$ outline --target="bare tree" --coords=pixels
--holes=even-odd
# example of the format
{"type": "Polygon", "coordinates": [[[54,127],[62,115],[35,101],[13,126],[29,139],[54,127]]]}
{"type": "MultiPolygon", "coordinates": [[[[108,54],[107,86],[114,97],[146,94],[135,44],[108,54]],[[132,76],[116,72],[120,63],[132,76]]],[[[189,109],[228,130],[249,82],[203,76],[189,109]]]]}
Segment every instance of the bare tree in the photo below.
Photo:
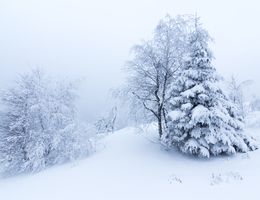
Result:
{"type": "Polygon", "coordinates": [[[134,46],[133,49],[134,54],[132,60],[127,63],[127,70],[129,73],[127,89],[127,92],[133,96],[129,97],[135,102],[135,105],[140,105],[157,120],[159,137],[161,137],[163,133],[163,128],[167,126],[166,115],[167,109],[166,111],[167,102],[170,100],[169,85],[177,71],[179,70],[182,65],[187,42],[188,24],[190,21],[191,16],[179,16],[174,18],[167,16],[162,20],[160,21],[156,28],[152,40],[142,42],[142,44],[134,46]]]}

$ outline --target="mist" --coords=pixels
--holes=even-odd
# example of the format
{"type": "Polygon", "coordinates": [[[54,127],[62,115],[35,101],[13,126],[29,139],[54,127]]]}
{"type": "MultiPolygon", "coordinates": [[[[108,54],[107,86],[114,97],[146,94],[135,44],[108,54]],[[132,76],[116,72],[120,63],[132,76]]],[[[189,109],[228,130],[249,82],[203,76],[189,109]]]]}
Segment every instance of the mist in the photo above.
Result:
{"type": "Polygon", "coordinates": [[[50,74],[68,77],[72,79],[81,79],[79,109],[81,117],[90,121],[95,120],[113,105],[109,92],[111,88],[116,88],[124,83],[124,74],[122,70],[124,64],[130,57],[130,48],[144,39],[149,39],[158,21],[168,13],[173,16],[180,14],[193,14],[197,13],[206,28],[214,39],[212,47],[216,59],[214,63],[220,74],[227,78],[233,75],[240,80],[252,79],[255,85],[250,86],[251,94],[260,95],[259,67],[260,63],[259,56],[260,42],[259,38],[260,32],[259,21],[260,17],[258,1],[228,1],[221,0],[217,1],[165,0],[122,1],[116,0],[105,1],[61,0],[30,1],[9,0],[0,2],[0,89],[6,89],[16,77],[18,73],[22,73],[36,67],[40,67],[50,74]]]}

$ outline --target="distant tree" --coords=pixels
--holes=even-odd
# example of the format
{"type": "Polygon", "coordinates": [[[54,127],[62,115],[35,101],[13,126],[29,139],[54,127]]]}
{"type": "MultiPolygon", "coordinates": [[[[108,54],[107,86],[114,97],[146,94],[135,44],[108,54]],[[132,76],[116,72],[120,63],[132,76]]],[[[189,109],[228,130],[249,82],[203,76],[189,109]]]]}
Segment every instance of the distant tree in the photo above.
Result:
{"type": "Polygon", "coordinates": [[[182,70],[178,73],[178,78],[172,82],[171,92],[172,96],[171,102],[171,110],[168,116],[169,120],[168,124],[169,130],[164,136],[164,141],[170,146],[177,146],[182,152],[205,157],[210,157],[210,155],[227,154],[233,154],[237,152],[246,152],[257,148],[255,141],[249,136],[245,135],[242,131],[243,124],[237,113],[236,106],[227,98],[218,85],[219,77],[216,72],[216,70],[212,63],[213,56],[209,48],[210,37],[206,30],[199,24],[198,18],[194,18],[194,27],[189,39],[189,55],[182,70]]]}
{"type": "Polygon", "coordinates": [[[250,110],[253,111],[260,111],[260,98],[256,96],[255,95],[250,103],[250,110]]]}
{"type": "Polygon", "coordinates": [[[97,131],[97,133],[103,133],[114,132],[116,124],[117,114],[117,108],[116,106],[112,108],[108,115],[109,116],[103,117],[100,119],[95,123],[95,127],[97,131]]]}
{"type": "Polygon", "coordinates": [[[75,96],[73,84],[66,81],[54,81],[46,76],[41,70],[33,70],[31,73],[19,76],[14,87],[3,94],[2,102],[6,108],[1,120],[0,126],[1,130],[0,137],[0,161],[4,169],[4,173],[13,174],[24,172],[33,172],[38,171],[55,164],[65,162],[87,154],[90,147],[89,136],[82,132],[79,127],[80,127],[75,118],[76,114],[74,104],[75,96]]]}
{"type": "Polygon", "coordinates": [[[167,112],[167,104],[170,98],[168,90],[170,84],[174,78],[176,73],[180,68],[182,64],[185,51],[186,50],[187,34],[189,27],[188,25],[190,18],[189,16],[179,16],[174,18],[167,16],[160,21],[156,28],[152,39],[148,41],[144,41],[142,44],[134,46],[133,49],[134,55],[132,60],[127,64],[128,78],[126,89],[127,93],[132,96],[128,97],[132,100],[133,107],[135,111],[139,110],[143,110],[147,113],[151,114],[152,118],[157,120],[159,137],[161,137],[163,133],[163,128],[167,126],[166,116],[167,112]]]}
{"type": "Polygon", "coordinates": [[[239,114],[242,117],[240,118],[244,118],[246,114],[245,104],[244,95],[244,91],[246,87],[253,83],[253,81],[249,80],[247,80],[240,82],[237,81],[234,76],[232,76],[230,81],[228,84],[229,93],[229,97],[232,102],[237,105],[239,114]]]}

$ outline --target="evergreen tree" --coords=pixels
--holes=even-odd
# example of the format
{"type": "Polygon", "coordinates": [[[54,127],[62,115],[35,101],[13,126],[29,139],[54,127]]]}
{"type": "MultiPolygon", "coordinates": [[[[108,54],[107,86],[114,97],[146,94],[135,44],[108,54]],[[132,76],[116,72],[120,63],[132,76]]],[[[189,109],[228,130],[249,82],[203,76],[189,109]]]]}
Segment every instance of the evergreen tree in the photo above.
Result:
{"type": "Polygon", "coordinates": [[[164,136],[165,141],[169,146],[176,145],[183,152],[205,157],[210,157],[210,155],[227,154],[233,154],[237,152],[246,152],[257,148],[255,140],[243,133],[243,123],[237,113],[236,107],[225,95],[218,84],[220,77],[217,75],[216,70],[212,63],[213,56],[209,48],[208,44],[211,39],[206,31],[198,24],[198,20],[195,18],[195,28],[191,31],[188,43],[189,43],[188,55],[185,61],[184,67],[180,70],[178,78],[172,84],[171,92],[172,96],[170,107],[171,112],[168,115],[168,122],[169,130],[164,136]]]}

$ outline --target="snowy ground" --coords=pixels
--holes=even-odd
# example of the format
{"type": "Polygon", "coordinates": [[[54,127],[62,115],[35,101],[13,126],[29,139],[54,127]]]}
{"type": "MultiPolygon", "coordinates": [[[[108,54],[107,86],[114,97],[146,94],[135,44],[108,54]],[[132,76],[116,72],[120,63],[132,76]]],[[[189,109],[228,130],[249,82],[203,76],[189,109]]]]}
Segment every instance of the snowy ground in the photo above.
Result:
{"type": "MultiPolygon", "coordinates": [[[[99,145],[98,152],[86,159],[76,163],[55,167],[34,175],[27,175],[0,180],[0,199],[7,200],[84,200],[88,199],[93,200],[124,200],[129,199],[134,200],[157,199],[179,199],[183,200],[188,199],[234,199],[238,200],[242,199],[259,200],[260,198],[259,184],[260,176],[260,150],[246,154],[238,154],[232,157],[221,157],[209,159],[199,159],[186,156],[175,151],[168,151],[156,142],[156,136],[152,131],[146,134],[142,133],[137,128],[128,128],[116,132],[102,139],[99,145]]],[[[260,140],[260,129],[246,130],[252,133],[260,140]]]]}

